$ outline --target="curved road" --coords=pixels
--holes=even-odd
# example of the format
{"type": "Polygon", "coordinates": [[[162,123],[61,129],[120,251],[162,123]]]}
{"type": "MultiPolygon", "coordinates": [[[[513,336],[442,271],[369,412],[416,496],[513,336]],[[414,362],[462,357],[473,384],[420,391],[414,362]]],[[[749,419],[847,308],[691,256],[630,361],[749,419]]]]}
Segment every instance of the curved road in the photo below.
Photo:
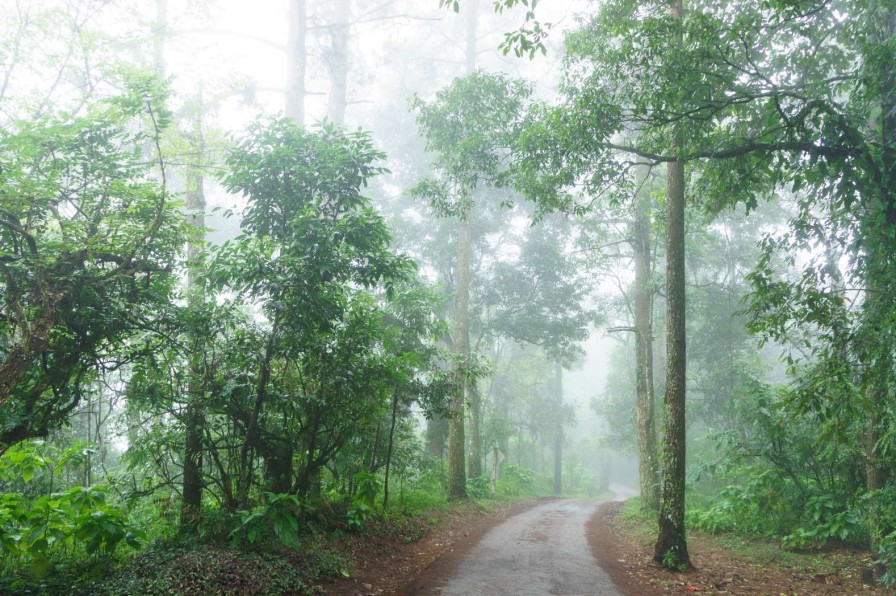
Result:
{"type": "Polygon", "coordinates": [[[511,518],[492,530],[469,552],[452,578],[438,587],[431,588],[430,593],[448,596],[499,595],[615,595],[620,594],[608,575],[598,566],[591,553],[585,532],[586,523],[595,512],[598,502],[571,500],[553,500],[535,507],[511,518]]]}

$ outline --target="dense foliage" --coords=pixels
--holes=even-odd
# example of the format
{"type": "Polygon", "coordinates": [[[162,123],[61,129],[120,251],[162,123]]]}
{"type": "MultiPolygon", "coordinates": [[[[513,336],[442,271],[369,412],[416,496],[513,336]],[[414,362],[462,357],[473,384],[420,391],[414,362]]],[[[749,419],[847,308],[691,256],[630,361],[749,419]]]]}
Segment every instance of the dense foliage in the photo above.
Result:
{"type": "MultiPolygon", "coordinates": [[[[54,591],[65,581],[84,593],[189,592],[297,593],[314,590],[317,575],[346,573],[347,563],[325,536],[403,524],[401,514],[464,498],[513,498],[550,492],[593,496],[609,489],[608,451],[638,455],[643,507],[660,513],[655,561],[676,570],[689,566],[685,528],[763,536],[795,549],[845,542],[873,549],[876,580],[896,586],[896,504],[894,398],[896,371],[896,10],[885,0],[648,1],[610,0],[590,7],[564,36],[556,98],[534,84],[477,66],[477,11],[465,16],[465,76],[421,76],[390,90],[388,115],[370,111],[363,130],[345,126],[351,87],[370,83],[350,78],[349,28],[317,1],[290,6],[286,100],[272,107],[258,97],[267,92],[237,76],[168,71],[165,45],[192,34],[173,31],[168,1],[158,0],[137,41],[111,32],[142,10],[136,3],[30,1],[0,11],[0,359],[0,591],[54,591]],[[606,384],[587,395],[605,430],[575,434],[575,421],[588,415],[564,393],[564,378],[582,359],[596,326],[616,338],[606,384]],[[318,70],[326,72],[328,121],[305,126],[305,95],[318,70]],[[413,90],[407,115],[394,115],[413,90]]],[[[553,43],[536,1],[504,0],[487,5],[502,14],[523,5],[524,24],[505,35],[502,50],[535,59],[553,43]]],[[[179,16],[201,20],[214,11],[203,3],[179,16]]],[[[464,13],[477,3],[431,2],[464,13]]]]}

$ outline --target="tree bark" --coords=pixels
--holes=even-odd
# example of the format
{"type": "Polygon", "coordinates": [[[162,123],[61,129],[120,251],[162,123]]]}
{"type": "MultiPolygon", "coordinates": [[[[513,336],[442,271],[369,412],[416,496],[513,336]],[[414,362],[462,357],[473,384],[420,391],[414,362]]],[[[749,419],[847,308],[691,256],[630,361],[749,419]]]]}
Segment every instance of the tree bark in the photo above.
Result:
{"type": "Polygon", "coordinates": [[[659,506],[659,472],[657,459],[653,372],[652,293],[650,287],[651,255],[651,230],[649,206],[647,193],[641,193],[635,199],[634,239],[633,245],[635,262],[635,307],[634,311],[636,338],[636,390],[640,492],[642,510],[657,510],[659,506]]]}
{"type": "Polygon", "coordinates": [[[686,357],[685,304],[684,162],[679,161],[668,164],[667,260],[667,350],[664,433],[662,491],[659,515],[659,533],[654,556],[656,562],[670,569],[681,570],[690,568],[684,525],[685,497],[685,437],[686,357]]]}
{"type": "Polygon", "coordinates": [[[8,350],[0,366],[0,407],[9,399],[28,370],[29,366],[49,347],[52,330],[56,323],[56,317],[59,304],[65,296],[64,292],[45,291],[42,297],[41,312],[23,335],[22,339],[13,348],[8,350]]]}
{"type": "Polygon", "coordinates": [[[554,463],[553,494],[558,496],[562,494],[562,473],[563,451],[564,436],[563,431],[563,397],[562,366],[559,361],[555,363],[555,386],[554,388],[556,403],[554,438],[554,463]]]}
{"type": "MultiPolygon", "coordinates": [[[[182,485],[182,498],[179,519],[180,532],[196,533],[201,519],[202,493],[202,431],[204,416],[201,406],[202,388],[200,360],[201,350],[198,330],[192,329],[190,333],[191,353],[187,371],[188,382],[183,421],[185,432],[182,485]]],[[[204,182],[202,174],[192,173],[187,176],[186,184],[187,222],[198,230],[205,230],[205,212],[204,182]]],[[[168,0],[156,0],[156,16],[153,33],[153,64],[155,71],[160,77],[164,77],[166,72],[165,51],[168,22],[168,0]]],[[[195,264],[203,250],[203,239],[197,237],[187,245],[188,270],[187,281],[188,307],[199,308],[204,300],[197,287],[195,264]]],[[[200,157],[204,150],[203,126],[201,110],[195,116],[195,144],[200,157]]]]}
{"type": "MultiPolygon", "coordinates": [[[[685,415],[686,393],[686,355],[685,236],[685,208],[684,163],[680,158],[667,164],[667,271],[666,275],[667,315],[667,353],[665,399],[664,439],[661,498],[659,517],[659,533],[654,556],[655,562],[670,569],[683,570],[691,568],[686,541],[684,517],[685,503],[686,424],[685,415]]],[[[670,15],[680,21],[683,17],[683,0],[672,0],[670,15]]],[[[674,153],[681,154],[683,142],[675,131],[674,153]]],[[[681,45],[683,39],[680,34],[672,42],[673,46],[681,45]]]]}
{"type": "Polygon", "coordinates": [[[204,418],[201,405],[192,400],[196,397],[196,380],[191,378],[189,401],[184,414],[185,434],[185,441],[183,467],[182,500],[179,523],[181,532],[190,533],[196,533],[201,519],[202,495],[203,488],[202,473],[203,460],[202,453],[202,428],[204,424],[204,418]]]}

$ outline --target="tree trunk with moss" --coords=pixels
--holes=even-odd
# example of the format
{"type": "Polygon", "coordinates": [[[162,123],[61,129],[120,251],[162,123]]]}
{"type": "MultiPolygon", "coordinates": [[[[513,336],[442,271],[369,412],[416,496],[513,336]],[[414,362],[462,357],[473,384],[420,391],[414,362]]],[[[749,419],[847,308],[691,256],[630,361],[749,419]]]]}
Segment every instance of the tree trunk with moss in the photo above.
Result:
{"type": "Polygon", "coordinates": [[[685,532],[684,516],[685,508],[685,444],[686,352],[685,303],[684,162],[674,161],[668,165],[667,260],[666,294],[667,298],[667,352],[664,426],[665,430],[662,463],[662,487],[659,517],[659,533],[654,556],[655,562],[668,568],[678,570],[690,568],[685,532]]]}
{"type": "MultiPolygon", "coordinates": [[[[667,255],[666,289],[667,301],[666,376],[664,404],[664,445],[662,463],[662,479],[659,518],[659,533],[654,555],[655,562],[669,569],[684,570],[691,568],[687,546],[684,520],[685,506],[686,422],[685,414],[686,396],[686,324],[685,259],[685,169],[683,160],[669,162],[667,173],[667,210],[666,237],[667,255]]],[[[683,0],[671,0],[670,15],[680,21],[683,17],[683,0]]],[[[680,153],[683,145],[680,139],[676,137],[674,151],[680,153]]],[[[671,43],[681,45],[682,38],[680,33],[671,43]]]]}

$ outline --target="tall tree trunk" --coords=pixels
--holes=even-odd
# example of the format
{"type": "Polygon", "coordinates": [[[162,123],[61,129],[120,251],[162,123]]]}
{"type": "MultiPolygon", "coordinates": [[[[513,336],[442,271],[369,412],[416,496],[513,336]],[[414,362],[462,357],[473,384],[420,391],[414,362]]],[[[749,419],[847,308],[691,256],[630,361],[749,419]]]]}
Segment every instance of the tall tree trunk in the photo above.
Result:
{"type": "MultiPolygon", "coordinates": [[[[425,451],[428,455],[438,459],[441,468],[446,455],[448,428],[448,417],[443,413],[435,413],[427,421],[424,437],[425,451]]],[[[447,251],[439,257],[444,261],[438,264],[438,283],[448,287],[452,285],[450,277],[450,262],[454,255],[447,251]]],[[[453,305],[447,300],[443,302],[441,315],[444,320],[451,320],[452,315],[451,310],[453,305]]],[[[446,345],[452,343],[449,335],[442,339],[446,345]]]]}
{"type": "MultiPolygon", "coordinates": [[[[201,516],[202,494],[202,429],[204,425],[204,414],[202,406],[203,390],[203,373],[201,360],[203,351],[202,341],[203,333],[202,329],[192,329],[190,339],[191,349],[186,406],[184,415],[185,435],[183,470],[182,503],[180,518],[181,531],[196,532],[201,516]]],[[[197,277],[198,260],[204,249],[205,210],[204,179],[199,168],[194,168],[187,178],[186,202],[188,223],[196,229],[196,236],[187,247],[188,268],[187,283],[188,304],[191,309],[200,309],[205,301],[197,277]]],[[[202,115],[202,101],[200,96],[196,115],[194,144],[200,159],[205,152],[202,115]]]]}
{"type": "MultiPolygon", "coordinates": [[[[86,444],[90,444],[93,438],[92,433],[92,420],[93,398],[93,391],[88,391],[87,396],[86,405],[82,413],[85,428],[84,441],[86,444]]],[[[92,449],[85,450],[84,467],[84,472],[83,485],[89,488],[92,484],[92,449]]]]}
{"type": "Polygon", "coordinates": [[[562,473],[563,451],[564,436],[563,431],[563,391],[562,374],[563,370],[560,361],[555,363],[555,385],[554,389],[556,404],[554,438],[554,462],[553,495],[562,495],[562,473]]]}
{"type": "Polygon", "coordinates": [[[441,415],[434,415],[427,423],[424,440],[426,453],[441,460],[445,457],[447,442],[448,422],[446,417],[441,415]]]}
{"type": "MultiPolygon", "coordinates": [[[[307,441],[303,449],[306,459],[304,467],[300,470],[295,490],[300,496],[309,497],[317,501],[320,497],[320,483],[319,474],[320,464],[316,455],[318,447],[318,436],[321,431],[322,415],[319,407],[315,407],[306,429],[307,441]]],[[[354,489],[352,483],[353,476],[349,476],[350,486],[349,494],[353,494],[354,489]]]]}
{"type": "MultiPolygon", "coordinates": [[[[286,84],[284,100],[284,113],[299,126],[305,126],[306,77],[307,63],[307,0],[289,0],[287,19],[286,68],[286,84]]],[[[276,446],[266,454],[267,460],[265,474],[272,490],[276,492],[288,492],[292,485],[294,471],[293,466],[294,446],[287,444],[276,446]]],[[[256,437],[250,441],[248,437],[241,448],[238,499],[242,501],[246,496],[242,492],[248,490],[249,477],[243,477],[243,467],[247,464],[246,457],[249,448],[255,448],[256,437]]],[[[246,433],[253,427],[257,427],[257,419],[254,419],[246,433]]],[[[263,373],[269,366],[269,361],[262,368],[263,373]]],[[[263,389],[259,396],[264,401],[263,389]]],[[[286,420],[283,428],[287,428],[286,420]]],[[[256,428],[251,432],[258,432],[256,428]]]]}
{"type": "Polygon", "coordinates": [[[205,423],[201,405],[193,401],[201,391],[197,391],[196,380],[191,377],[189,401],[184,413],[185,439],[183,467],[182,504],[180,514],[180,531],[193,534],[197,529],[201,519],[202,493],[203,486],[202,477],[203,458],[202,453],[202,427],[205,423]]]}
{"type": "MultiPolygon", "coordinates": [[[[469,293],[471,234],[469,217],[464,217],[458,223],[455,301],[455,309],[453,325],[453,350],[465,361],[469,356],[469,293]]],[[[464,431],[465,415],[465,377],[459,373],[458,386],[451,398],[449,407],[448,452],[448,499],[466,499],[465,474],[465,435],[464,431]]]]}
{"type": "Polygon", "coordinates": [[[381,421],[378,421],[373,444],[371,450],[370,458],[367,471],[372,474],[376,473],[378,465],[378,460],[377,460],[382,429],[381,421]]]}
{"type": "Polygon", "coordinates": [[[690,567],[684,525],[685,499],[685,432],[686,363],[685,299],[684,164],[681,160],[670,163],[668,168],[667,257],[667,351],[663,456],[662,461],[662,490],[659,517],[659,533],[654,556],[656,562],[670,569],[683,570],[690,567]]]}
{"type": "MultiPolygon", "coordinates": [[[[196,533],[201,517],[202,495],[202,428],[204,424],[204,415],[202,409],[201,330],[190,329],[188,340],[191,346],[187,375],[187,391],[182,422],[185,429],[182,486],[182,499],[179,520],[180,532],[196,533]]],[[[200,168],[193,168],[186,178],[187,222],[197,230],[187,247],[187,291],[188,307],[195,310],[201,308],[204,299],[199,288],[196,273],[197,262],[204,249],[205,210],[204,181],[200,168]]],[[[166,66],[164,53],[167,34],[168,0],[157,0],[153,37],[153,51],[154,69],[160,77],[165,76],[166,66]]],[[[199,107],[194,115],[193,138],[189,139],[201,161],[205,150],[203,128],[201,91],[199,91],[199,107]]]]}
{"type": "Polygon", "coordinates": [[[331,9],[329,26],[330,36],[330,46],[327,61],[330,74],[330,87],[328,99],[328,111],[327,116],[330,121],[341,125],[345,124],[345,115],[347,103],[347,80],[349,68],[349,42],[351,11],[351,0],[330,0],[331,9]]]}
{"type": "MultiPolygon", "coordinates": [[[[455,309],[452,336],[454,352],[466,360],[470,357],[469,342],[469,296],[471,251],[472,247],[471,214],[469,208],[458,222],[458,237],[456,267],[455,309]]],[[[448,436],[448,499],[462,499],[467,497],[465,483],[465,406],[466,382],[460,378],[458,389],[452,397],[449,407],[448,436]]],[[[477,0],[471,0],[466,6],[466,73],[472,73],[475,69],[478,4],[477,0]]],[[[477,456],[481,458],[481,452],[477,456]]]]}
{"type": "MultiPolygon", "coordinates": [[[[865,285],[868,289],[863,306],[864,345],[860,349],[864,390],[868,415],[865,436],[866,489],[872,494],[882,489],[890,478],[891,470],[882,459],[878,445],[887,420],[888,394],[894,378],[893,357],[896,347],[892,334],[892,322],[895,316],[893,298],[896,287],[896,243],[892,236],[896,223],[896,146],[892,143],[896,135],[896,55],[892,42],[896,35],[896,7],[886,0],[877,0],[872,5],[870,37],[874,47],[886,48],[884,57],[877,58],[880,69],[874,78],[878,85],[880,114],[877,120],[869,123],[879,143],[880,180],[868,197],[873,197],[863,227],[865,258],[865,285]]],[[[870,517],[873,547],[881,537],[893,532],[893,527],[887,524],[876,501],[871,501],[870,517]]],[[[880,579],[887,571],[885,565],[876,560],[873,569],[875,579],[880,579]]]]}
{"type": "Polygon", "coordinates": [[[238,473],[237,502],[241,508],[247,508],[249,492],[253,473],[250,458],[250,451],[256,450],[259,433],[259,419],[267,393],[267,388],[271,373],[271,364],[274,356],[275,340],[279,330],[279,317],[275,315],[263,358],[259,367],[254,404],[246,429],[244,439],[240,449],[238,473]]]}
{"type": "Polygon", "coordinates": [[[393,389],[390,427],[388,437],[387,452],[386,456],[385,471],[383,490],[383,507],[385,510],[388,506],[390,484],[390,477],[392,456],[393,452],[394,434],[397,423],[398,414],[399,398],[398,391],[393,389]]]}
{"type": "Polygon", "coordinates": [[[290,0],[288,18],[287,59],[287,69],[285,103],[285,113],[300,126],[304,125],[305,119],[305,97],[306,93],[305,84],[307,54],[306,49],[307,21],[307,5],[306,0],[290,0]]]}
{"type": "Polygon", "coordinates": [[[470,455],[468,465],[468,478],[477,478],[483,474],[483,469],[482,464],[483,458],[481,442],[481,395],[478,389],[477,382],[474,380],[467,384],[470,409],[470,455]]]}
{"type": "MultiPolygon", "coordinates": [[[[667,180],[667,265],[666,294],[667,298],[666,375],[664,403],[664,445],[662,463],[662,489],[659,516],[659,532],[654,555],[654,561],[670,569],[683,570],[691,567],[687,546],[684,521],[685,503],[686,423],[685,415],[686,397],[686,331],[685,258],[685,209],[684,162],[680,160],[668,163],[667,180]]],[[[670,13],[674,19],[683,20],[683,0],[672,0],[670,13]]],[[[681,139],[676,137],[675,150],[680,151],[682,147],[681,139]]],[[[680,35],[672,43],[679,46],[683,41],[680,35]]]]}
{"type": "Polygon", "coordinates": [[[659,504],[659,472],[657,459],[653,372],[652,293],[650,287],[651,255],[651,229],[648,193],[640,193],[635,199],[634,240],[633,245],[635,262],[635,307],[634,311],[636,338],[636,388],[640,493],[642,509],[658,510],[659,504]]]}

